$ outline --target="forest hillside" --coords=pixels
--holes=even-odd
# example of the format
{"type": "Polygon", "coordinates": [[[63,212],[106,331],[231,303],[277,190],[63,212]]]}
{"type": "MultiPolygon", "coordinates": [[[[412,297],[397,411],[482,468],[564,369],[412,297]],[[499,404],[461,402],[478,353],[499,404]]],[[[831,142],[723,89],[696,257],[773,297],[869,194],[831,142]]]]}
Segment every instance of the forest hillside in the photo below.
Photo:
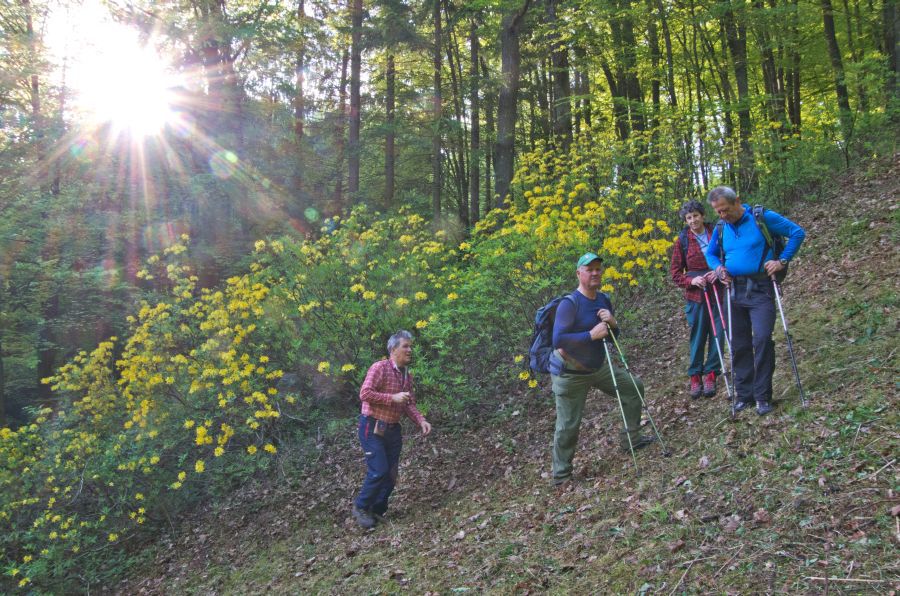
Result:
{"type": "Polygon", "coordinates": [[[792,204],[790,215],[808,231],[807,241],[783,291],[810,407],[801,408],[781,331],[777,329],[776,414],[762,418],[747,410],[731,421],[723,388],[715,398],[690,401],[683,383],[687,340],[679,291],[671,288],[636,295],[619,305],[629,324],[624,349],[646,384],[652,413],[673,456],[665,459],[658,445],[638,453],[639,477],[628,455],[617,451],[618,414],[613,399],[595,391],[589,398],[576,463],[576,482],[560,493],[547,479],[554,415],[552,396],[545,381],[536,392],[490,391],[457,415],[435,419],[436,432],[424,440],[409,426],[399,485],[387,522],[368,532],[357,528],[348,511],[365,471],[352,419],[268,482],[249,485],[221,502],[211,503],[147,551],[129,580],[110,591],[125,593],[345,593],[353,591],[435,593],[893,593],[900,585],[896,551],[900,544],[898,478],[897,322],[900,162],[895,154],[843,175],[792,204]]]}

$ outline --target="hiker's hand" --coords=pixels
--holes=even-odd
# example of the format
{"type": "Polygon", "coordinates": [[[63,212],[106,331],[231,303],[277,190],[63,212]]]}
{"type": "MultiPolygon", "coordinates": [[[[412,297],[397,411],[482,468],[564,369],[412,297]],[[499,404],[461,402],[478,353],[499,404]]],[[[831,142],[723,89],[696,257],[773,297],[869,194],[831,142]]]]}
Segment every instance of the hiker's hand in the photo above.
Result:
{"type": "Polygon", "coordinates": [[[597,317],[602,321],[608,324],[609,327],[617,327],[617,323],[614,317],[610,311],[606,309],[600,309],[597,313],[597,317]]]}
{"type": "Polygon", "coordinates": [[[771,276],[784,269],[784,265],[778,260],[769,260],[764,265],[767,275],[771,276]]]}
{"type": "Polygon", "coordinates": [[[404,405],[408,403],[410,395],[409,392],[399,392],[391,395],[391,401],[398,404],[404,405]]]}
{"type": "Polygon", "coordinates": [[[609,327],[608,323],[604,322],[600,322],[590,330],[590,336],[592,340],[597,340],[602,339],[608,336],[609,332],[609,327]]]}
{"type": "Polygon", "coordinates": [[[711,271],[707,272],[704,276],[706,280],[709,284],[715,283],[716,279],[717,279],[716,272],[711,270],[711,271]]]}
{"type": "Polygon", "coordinates": [[[707,282],[705,275],[701,275],[703,276],[698,276],[691,278],[691,285],[702,288],[706,288],[707,282]]]}
{"type": "Polygon", "coordinates": [[[423,436],[427,436],[431,432],[432,428],[431,424],[425,420],[423,418],[423,420],[420,426],[422,433],[423,436]]]}
{"type": "Polygon", "coordinates": [[[725,286],[730,286],[732,281],[731,277],[725,267],[720,265],[715,271],[718,278],[725,286]]]}

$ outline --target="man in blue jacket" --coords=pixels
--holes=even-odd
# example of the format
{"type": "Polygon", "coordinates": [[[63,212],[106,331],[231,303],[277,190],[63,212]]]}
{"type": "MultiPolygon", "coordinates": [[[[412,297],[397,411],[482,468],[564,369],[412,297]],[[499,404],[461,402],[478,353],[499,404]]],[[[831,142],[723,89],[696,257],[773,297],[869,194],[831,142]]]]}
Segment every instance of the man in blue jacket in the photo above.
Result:
{"type": "Polygon", "coordinates": [[[617,367],[610,369],[603,343],[608,335],[617,331],[618,326],[609,297],[600,290],[604,268],[600,257],[593,253],[586,253],[577,260],[576,275],[579,283],[578,288],[558,305],[553,328],[553,352],[550,359],[550,369],[557,414],[553,444],[552,461],[553,484],[559,486],[570,480],[573,468],[572,463],[577,443],[583,411],[588,390],[592,387],[597,387],[609,395],[615,395],[617,385],[626,426],[621,438],[621,449],[627,453],[630,448],[639,449],[653,442],[655,438],[640,435],[641,399],[643,385],[638,377],[633,381],[627,372],[617,367]]]}
{"type": "Polygon", "coordinates": [[[805,237],[805,232],[800,226],[770,209],[763,211],[762,218],[771,235],[787,236],[788,240],[780,256],[774,254],[754,217],[751,207],[740,202],[734,190],[726,186],[719,186],[709,192],[708,201],[723,222],[712,236],[706,251],[707,262],[721,281],[728,286],[731,298],[731,328],[732,356],[738,402],[735,410],[740,411],[756,403],[756,414],[765,415],[772,411],[772,379],[775,364],[774,345],[772,337],[776,314],[772,276],[781,271],[796,254],[805,237]]]}

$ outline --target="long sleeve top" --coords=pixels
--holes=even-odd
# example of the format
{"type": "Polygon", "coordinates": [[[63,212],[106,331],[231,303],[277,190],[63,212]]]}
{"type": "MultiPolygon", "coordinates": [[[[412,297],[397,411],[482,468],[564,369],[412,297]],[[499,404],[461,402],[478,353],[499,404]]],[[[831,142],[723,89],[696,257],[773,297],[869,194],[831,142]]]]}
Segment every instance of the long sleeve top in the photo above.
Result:
{"type": "MultiPolygon", "coordinates": [[[[558,304],[553,330],[553,347],[564,351],[566,355],[588,369],[600,369],[605,363],[605,354],[602,341],[590,339],[590,330],[600,322],[596,312],[601,309],[606,309],[615,314],[608,295],[599,291],[593,301],[577,291],[571,293],[574,300],[563,300],[558,304]]],[[[551,372],[557,373],[551,367],[551,372]]]]}
{"type": "Polygon", "coordinates": [[[407,368],[399,369],[390,358],[372,364],[361,387],[360,394],[362,405],[361,413],[389,423],[398,423],[405,414],[420,426],[424,418],[415,405],[415,396],[413,390],[413,379],[407,368]],[[410,398],[407,404],[403,405],[395,403],[391,400],[391,395],[403,391],[410,391],[410,398]]]}
{"type": "MultiPolygon", "coordinates": [[[[765,238],[754,220],[751,207],[744,203],[745,213],[735,224],[724,223],[722,234],[722,245],[724,249],[724,264],[720,258],[720,247],[718,235],[715,231],[706,251],[706,260],[712,270],[723,264],[731,276],[747,276],[765,272],[761,264],[775,258],[767,244],[765,238]]],[[[785,236],[788,240],[782,253],[779,258],[790,260],[797,252],[805,237],[805,231],[800,226],[777,213],[768,209],[763,212],[764,221],[771,234],[785,236]]]]}
{"type": "MultiPolygon", "coordinates": [[[[703,302],[703,290],[691,284],[692,276],[686,275],[690,271],[704,271],[709,269],[706,258],[694,234],[690,229],[686,229],[688,244],[686,255],[681,252],[680,239],[675,240],[670,263],[670,275],[673,282],[684,290],[684,296],[686,300],[694,302],[703,302]]],[[[706,223],[704,232],[709,243],[714,229],[712,224],[706,223]]]]}

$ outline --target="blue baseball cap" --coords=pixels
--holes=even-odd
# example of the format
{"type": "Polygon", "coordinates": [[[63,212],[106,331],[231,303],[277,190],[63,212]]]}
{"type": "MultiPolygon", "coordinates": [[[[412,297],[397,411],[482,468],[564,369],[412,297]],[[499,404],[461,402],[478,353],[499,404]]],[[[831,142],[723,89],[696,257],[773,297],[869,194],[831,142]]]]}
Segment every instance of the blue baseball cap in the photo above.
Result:
{"type": "Polygon", "coordinates": [[[583,255],[578,259],[577,263],[576,268],[589,265],[591,263],[596,260],[600,260],[602,263],[602,260],[599,256],[592,252],[588,252],[583,255]]]}

